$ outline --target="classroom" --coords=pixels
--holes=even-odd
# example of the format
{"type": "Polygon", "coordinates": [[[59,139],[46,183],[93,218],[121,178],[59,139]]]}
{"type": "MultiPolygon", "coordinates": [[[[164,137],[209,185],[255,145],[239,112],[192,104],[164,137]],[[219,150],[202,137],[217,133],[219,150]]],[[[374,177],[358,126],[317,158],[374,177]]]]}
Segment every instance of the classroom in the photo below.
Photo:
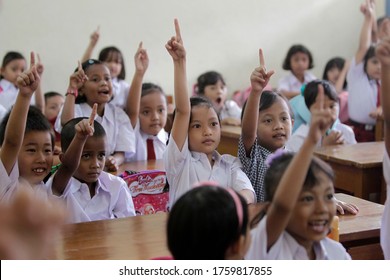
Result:
{"type": "Polygon", "coordinates": [[[0,140],[3,146],[0,150],[0,212],[5,213],[0,221],[4,225],[0,245],[0,259],[133,260],[228,259],[232,260],[321,259],[383,260],[390,258],[389,166],[390,134],[390,95],[390,65],[390,20],[386,18],[383,38],[376,19],[387,17],[388,0],[303,0],[281,1],[248,0],[182,1],[177,0],[55,1],[1,0],[0,5],[0,57],[6,57],[11,51],[17,52],[11,60],[24,60],[24,66],[13,82],[6,81],[6,65],[1,65],[0,100],[0,140]],[[353,90],[352,69],[364,64],[365,80],[375,95],[374,108],[367,109],[369,101],[350,99],[353,90]],[[298,52],[309,65],[295,88],[285,89],[281,81],[293,72],[293,57],[298,52]],[[339,72],[349,84],[339,91],[337,85],[323,75],[327,62],[337,56],[344,60],[339,72]],[[11,222],[25,228],[42,244],[40,250],[29,244],[14,227],[6,228],[11,222]],[[60,106],[55,117],[49,119],[46,92],[55,92],[60,106]],[[369,110],[370,122],[357,118],[352,106],[369,110]],[[13,88],[14,99],[5,99],[6,85],[13,88]],[[206,89],[215,84],[223,88],[207,96],[206,89]],[[43,217],[39,225],[28,219],[28,215],[43,217]],[[43,149],[39,160],[33,158],[33,149],[43,149]],[[303,114],[295,101],[298,96],[306,110],[303,114]],[[39,235],[46,230],[57,237],[45,238],[39,235]],[[22,203],[35,210],[27,215],[22,203]],[[367,57],[372,41],[376,49],[367,57]],[[200,75],[207,72],[213,81],[200,75]],[[28,120],[37,117],[39,125],[28,120]],[[102,50],[110,45],[104,58],[102,50]]]}

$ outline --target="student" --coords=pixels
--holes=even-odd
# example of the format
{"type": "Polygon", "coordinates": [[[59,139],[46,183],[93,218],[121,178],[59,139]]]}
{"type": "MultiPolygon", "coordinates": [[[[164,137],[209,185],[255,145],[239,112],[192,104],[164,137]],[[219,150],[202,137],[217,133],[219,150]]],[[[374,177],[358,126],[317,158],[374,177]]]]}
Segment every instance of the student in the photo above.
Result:
{"type": "Polygon", "coordinates": [[[195,88],[195,92],[197,95],[204,96],[210,100],[219,115],[221,120],[221,124],[234,125],[239,126],[241,123],[240,117],[241,113],[241,109],[238,105],[234,100],[226,100],[227,96],[227,88],[224,79],[221,74],[215,71],[209,71],[204,73],[197,78],[197,83],[195,88]]]}
{"type": "Polygon", "coordinates": [[[56,250],[57,241],[61,234],[61,230],[63,226],[66,215],[63,207],[56,201],[41,198],[43,197],[36,196],[27,182],[19,182],[20,185],[15,193],[13,198],[8,204],[0,203],[0,260],[7,260],[15,259],[24,260],[30,260],[34,259],[38,260],[57,259],[56,250]]]}
{"type": "Polygon", "coordinates": [[[349,121],[348,106],[348,96],[346,76],[349,68],[349,61],[345,61],[345,59],[340,57],[334,57],[329,60],[326,64],[323,75],[323,80],[327,81],[334,86],[338,95],[339,99],[339,118],[342,123],[349,121]]]}
{"type": "Polygon", "coordinates": [[[312,155],[317,143],[334,120],[330,112],[324,108],[324,91],[322,85],[318,86],[319,93],[314,105],[310,126],[310,131],[302,147],[294,157],[291,153],[280,152],[269,161],[270,166],[266,175],[267,199],[270,203],[265,216],[252,232],[252,243],[245,259],[283,259],[287,260],[296,259],[350,259],[349,255],[340,243],[327,238],[333,218],[336,213],[336,203],[334,199],[333,172],[327,164],[312,155]]]}
{"type": "MultiPolygon", "coordinates": [[[[341,123],[338,118],[339,112],[338,96],[334,87],[326,81],[322,80],[314,80],[306,85],[304,92],[304,97],[305,103],[311,112],[317,96],[318,94],[318,85],[322,85],[324,89],[324,108],[330,111],[335,122],[331,126],[331,127],[321,138],[316,147],[330,145],[356,144],[355,136],[353,130],[348,126],[341,123]]],[[[297,152],[303,144],[309,132],[309,124],[302,124],[293,134],[288,141],[285,147],[290,151],[297,152]]]]}
{"type": "Polygon", "coordinates": [[[172,255],[175,260],[211,260],[234,259],[243,259],[251,241],[248,217],[248,206],[246,200],[238,193],[232,189],[221,187],[210,182],[211,183],[203,183],[196,187],[190,190],[178,199],[169,213],[167,225],[167,231],[168,247],[172,255]]]}
{"type": "Polygon", "coordinates": [[[175,77],[174,81],[176,110],[167,150],[164,155],[164,165],[171,167],[166,170],[167,179],[170,186],[169,195],[171,207],[177,199],[186,192],[191,189],[194,184],[203,181],[215,181],[223,187],[231,187],[240,193],[245,199],[247,203],[253,203],[255,200],[254,192],[249,180],[245,174],[241,169],[241,165],[238,159],[229,155],[220,155],[216,150],[219,143],[221,134],[220,123],[216,112],[212,105],[207,99],[200,97],[192,97],[190,101],[187,87],[186,76],[186,52],[184,48],[177,19],[175,19],[175,24],[176,36],[174,36],[166,43],[166,48],[173,60],[175,77]]]}
{"type": "Polygon", "coordinates": [[[150,83],[142,83],[144,75],[148,67],[149,61],[147,53],[143,48],[141,42],[135,55],[135,71],[130,90],[129,96],[127,102],[127,112],[134,130],[136,142],[136,152],[131,157],[127,157],[125,161],[135,161],[151,159],[162,159],[168,138],[168,134],[164,129],[167,119],[167,100],[162,88],[157,85],[150,83]]]}
{"type": "Polygon", "coordinates": [[[52,91],[44,94],[45,104],[44,114],[52,126],[55,134],[55,138],[56,142],[60,142],[60,133],[54,130],[54,125],[58,115],[64,103],[65,99],[63,95],[57,92],[52,91]]]}
{"type": "Polygon", "coordinates": [[[135,136],[128,117],[124,111],[110,103],[112,96],[112,86],[110,73],[105,64],[97,60],[90,59],[86,61],[81,65],[80,63],[77,71],[71,75],[68,90],[66,96],[64,105],[58,116],[55,125],[56,132],[61,132],[62,126],[71,119],[77,117],[85,117],[90,115],[94,103],[98,103],[97,116],[97,120],[104,128],[107,134],[107,145],[106,170],[111,172],[118,170],[118,166],[124,162],[126,152],[132,155],[135,151],[135,136]]]}
{"type": "Polygon", "coordinates": [[[30,100],[39,83],[40,78],[37,72],[35,62],[34,53],[31,53],[31,62],[29,70],[19,75],[17,79],[17,84],[19,91],[15,104],[12,109],[4,119],[0,127],[0,142],[1,146],[0,155],[0,201],[9,201],[18,187],[18,181],[19,177],[23,178],[39,192],[41,191],[45,192],[46,188],[42,181],[49,173],[51,169],[53,160],[53,152],[54,140],[51,131],[50,125],[39,109],[33,106],[30,107],[30,100]]]}
{"type": "MultiPolygon", "coordinates": [[[[129,83],[124,80],[126,75],[124,58],[122,53],[117,47],[113,46],[109,46],[101,50],[98,57],[98,60],[105,63],[108,68],[109,68],[112,79],[113,91],[113,97],[111,103],[125,110],[126,110],[126,101],[129,94],[130,87],[129,83]]],[[[99,39],[100,35],[99,26],[96,31],[93,32],[90,38],[90,42],[83,56],[82,61],[83,62],[91,58],[92,57],[92,53],[99,39]]]]}
{"type": "Polygon", "coordinates": [[[379,95],[380,85],[381,65],[375,55],[375,48],[371,43],[371,33],[373,22],[375,15],[374,7],[372,1],[366,0],[366,3],[361,6],[361,11],[364,16],[364,21],[361,29],[359,47],[351,63],[347,76],[349,96],[348,97],[348,108],[350,119],[348,124],[352,126],[356,137],[357,142],[364,142],[375,141],[375,130],[376,118],[382,114],[382,110],[380,104],[380,93],[379,95]]]}
{"type": "Polygon", "coordinates": [[[376,52],[376,57],[380,60],[382,69],[381,76],[382,83],[381,86],[381,93],[383,112],[383,116],[385,124],[385,145],[386,151],[383,162],[383,173],[387,186],[387,197],[383,214],[382,218],[381,229],[381,244],[385,259],[390,259],[390,189],[390,157],[389,159],[390,151],[390,37],[388,37],[383,39],[377,47],[376,52]]]}
{"type": "Polygon", "coordinates": [[[82,118],[76,118],[69,121],[63,128],[61,134],[61,145],[63,153],[60,154],[60,159],[62,163],[57,172],[51,177],[47,183],[48,187],[52,190],[53,194],[62,198],[66,203],[70,216],[70,222],[74,223],[117,218],[135,216],[135,211],[131,195],[126,183],[123,179],[103,171],[105,162],[106,144],[107,140],[105,130],[98,122],[94,121],[97,109],[97,104],[95,104],[89,119],[82,118]]]}
{"type": "MultiPolygon", "coordinates": [[[[239,158],[243,165],[243,169],[249,178],[255,190],[258,202],[265,202],[264,176],[267,169],[266,160],[269,155],[280,149],[284,149],[287,142],[291,135],[291,129],[293,121],[291,110],[288,102],[284,96],[271,91],[262,91],[274,73],[273,70],[267,72],[263,53],[261,49],[259,51],[260,65],[252,73],[250,78],[252,91],[243,110],[242,125],[242,132],[239,141],[238,154],[239,158]]],[[[356,206],[337,200],[337,210],[343,215],[345,210],[353,214],[357,213],[356,206]]]]}
{"type": "Polygon", "coordinates": [[[308,71],[314,67],[313,62],[312,53],[304,46],[299,44],[291,46],[283,63],[283,69],[291,72],[279,80],[278,87],[278,91],[282,93],[285,97],[289,99],[294,114],[295,120],[293,128],[293,132],[303,123],[309,123],[310,113],[304,103],[302,96],[300,95],[302,86],[317,78],[312,73],[308,71]]]}

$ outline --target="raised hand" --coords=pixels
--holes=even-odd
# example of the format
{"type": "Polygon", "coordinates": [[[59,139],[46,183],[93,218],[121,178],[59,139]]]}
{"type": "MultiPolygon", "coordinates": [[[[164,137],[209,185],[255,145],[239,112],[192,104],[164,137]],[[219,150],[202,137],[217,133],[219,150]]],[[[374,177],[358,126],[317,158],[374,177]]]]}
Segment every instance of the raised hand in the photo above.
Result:
{"type": "Polygon", "coordinates": [[[143,44],[141,41],[134,57],[136,71],[141,73],[143,74],[145,73],[147,69],[149,64],[149,60],[148,55],[146,49],[143,48],[143,44]]]}
{"type": "Polygon", "coordinates": [[[364,4],[361,4],[360,9],[364,16],[369,17],[373,16],[375,11],[375,1],[371,0],[366,0],[364,4]]]}
{"type": "Polygon", "coordinates": [[[40,76],[41,77],[44,71],[44,66],[41,61],[40,55],[38,54],[37,53],[38,63],[36,65],[37,71],[40,76]]]}
{"type": "Polygon", "coordinates": [[[37,71],[37,67],[35,64],[35,56],[34,52],[30,52],[30,68],[26,71],[18,76],[17,81],[17,85],[19,89],[21,94],[31,97],[33,93],[34,93],[38,86],[40,81],[40,77],[37,71]]]}
{"type": "Polygon", "coordinates": [[[316,144],[335,121],[335,120],[331,113],[329,109],[324,109],[324,89],[322,84],[318,84],[318,94],[315,102],[311,108],[311,122],[310,129],[308,137],[312,140],[314,144],[316,144]]]}
{"type": "Polygon", "coordinates": [[[91,34],[90,39],[90,45],[94,47],[97,43],[99,39],[100,35],[100,26],[98,26],[96,30],[91,34]]]}
{"type": "Polygon", "coordinates": [[[186,58],[186,53],[181,35],[179,23],[177,19],[175,19],[174,22],[176,35],[172,37],[171,38],[166,44],[165,46],[167,50],[172,57],[174,61],[178,61],[186,58]]]}
{"type": "Polygon", "coordinates": [[[97,112],[97,104],[95,103],[94,105],[90,116],[89,119],[84,119],[77,123],[75,127],[76,131],[76,136],[82,138],[88,137],[89,136],[93,136],[94,132],[94,120],[96,116],[97,112]]]}
{"type": "Polygon", "coordinates": [[[252,73],[250,79],[252,88],[252,92],[261,93],[268,83],[270,79],[270,77],[276,72],[273,70],[267,72],[266,68],[265,63],[264,55],[262,49],[259,49],[259,54],[260,66],[256,68],[255,69],[252,73]]]}
{"type": "Polygon", "coordinates": [[[82,87],[86,80],[87,82],[88,78],[85,73],[83,69],[80,61],[78,61],[78,71],[73,73],[70,77],[69,88],[76,89],[78,89],[82,87]]]}

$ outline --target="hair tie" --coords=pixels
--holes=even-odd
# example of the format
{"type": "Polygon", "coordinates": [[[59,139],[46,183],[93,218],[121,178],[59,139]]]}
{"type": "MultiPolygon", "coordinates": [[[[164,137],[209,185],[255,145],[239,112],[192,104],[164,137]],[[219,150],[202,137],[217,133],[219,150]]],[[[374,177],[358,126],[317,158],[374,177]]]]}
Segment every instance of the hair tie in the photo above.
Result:
{"type": "Polygon", "coordinates": [[[233,199],[233,200],[235,204],[238,221],[238,229],[240,232],[242,227],[243,221],[243,209],[241,201],[239,197],[236,192],[232,189],[228,188],[230,189],[226,189],[230,194],[233,199]]]}
{"type": "Polygon", "coordinates": [[[278,149],[273,153],[268,156],[265,162],[268,167],[270,167],[271,166],[273,161],[278,158],[284,155],[285,154],[289,153],[288,152],[287,150],[283,148],[280,148],[278,149]]]}
{"type": "Polygon", "coordinates": [[[302,84],[300,91],[301,91],[301,95],[304,96],[304,92],[306,87],[306,84],[302,84]]]}

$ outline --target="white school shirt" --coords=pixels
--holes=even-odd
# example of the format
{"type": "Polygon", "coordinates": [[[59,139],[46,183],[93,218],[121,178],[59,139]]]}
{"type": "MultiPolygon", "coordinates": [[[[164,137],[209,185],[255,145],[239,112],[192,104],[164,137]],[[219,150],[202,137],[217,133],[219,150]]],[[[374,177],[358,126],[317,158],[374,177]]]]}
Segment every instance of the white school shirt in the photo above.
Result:
{"type": "Polygon", "coordinates": [[[168,133],[162,128],[156,136],[147,134],[140,130],[140,123],[138,119],[136,126],[134,129],[136,145],[136,152],[131,157],[126,152],[126,161],[138,161],[147,160],[147,148],[146,139],[153,139],[153,142],[156,159],[163,159],[163,154],[167,147],[168,133]]]}
{"type": "MultiPolygon", "coordinates": [[[[286,149],[293,152],[298,152],[298,151],[303,144],[309,133],[310,127],[308,124],[302,124],[290,137],[286,144],[286,149]]],[[[355,137],[355,135],[351,127],[348,126],[343,124],[338,121],[332,130],[336,130],[340,131],[343,135],[345,142],[345,144],[355,144],[357,143],[355,137]]],[[[317,144],[317,148],[321,146],[321,141],[320,140],[317,144]]]]}
{"type": "MultiPolygon", "coordinates": [[[[121,109],[110,103],[106,103],[103,117],[96,116],[95,120],[101,124],[105,130],[107,138],[107,142],[106,153],[107,156],[112,154],[115,152],[126,152],[131,156],[135,151],[135,135],[129,119],[125,112],[121,109]]],[[[91,115],[92,109],[87,103],[83,103],[79,104],[75,104],[75,108],[74,117],[88,117],[91,115]]],[[[62,128],[61,123],[62,108],[56,120],[54,127],[56,131],[60,133],[62,128]]]]}
{"type": "Polygon", "coordinates": [[[236,191],[247,190],[251,190],[253,194],[254,198],[256,198],[254,190],[248,178],[242,169],[242,164],[238,158],[230,155],[221,155],[215,150],[213,154],[214,164],[212,168],[206,154],[197,152],[189,151],[188,146],[188,136],[185,142],[181,152],[172,137],[170,137],[168,145],[164,155],[164,164],[166,171],[167,180],[169,184],[169,201],[170,209],[179,197],[191,189],[192,189],[194,184],[206,181],[215,181],[221,186],[227,188],[232,188],[236,191]]]}
{"type": "Polygon", "coordinates": [[[234,100],[229,100],[225,101],[224,105],[220,113],[220,116],[221,120],[228,118],[242,119],[241,118],[241,112],[242,110],[234,100]]]}
{"type": "Polygon", "coordinates": [[[301,88],[303,84],[306,84],[316,79],[316,78],[311,72],[307,71],[305,72],[304,77],[304,81],[303,83],[298,80],[294,74],[290,71],[287,75],[281,78],[278,83],[278,91],[282,91],[301,92],[301,88]]]}
{"type": "MultiPolygon", "coordinates": [[[[96,184],[95,195],[91,198],[89,189],[87,184],[81,182],[72,176],[60,198],[64,200],[69,214],[69,222],[72,223],[87,222],[91,221],[135,216],[135,210],[132,198],[126,182],[122,178],[113,175],[106,172],[102,171],[96,184]]],[[[46,184],[51,191],[54,176],[52,176],[46,184]]]]}
{"type": "MultiPolygon", "coordinates": [[[[18,162],[16,162],[9,175],[8,174],[4,166],[2,161],[0,159],[0,203],[7,203],[11,201],[16,190],[22,186],[27,186],[24,184],[20,185],[19,181],[20,175],[19,176],[18,162]]],[[[47,199],[48,197],[48,189],[43,182],[41,182],[33,186],[34,194],[47,199]]]]}
{"type": "MultiPolygon", "coordinates": [[[[267,253],[267,239],[266,224],[267,216],[265,216],[260,222],[251,232],[252,242],[248,251],[245,257],[248,260],[308,260],[308,256],[305,248],[299,244],[297,242],[287,231],[283,232],[275,243],[267,253]]],[[[350,260],[351,258],[342,244],[333,240],[328,238],[325,238],[320,241],[314,243],[314,249],[317,260],[350,260]]]]}
{"type": "Polygon", "coordinates": [[[378,88],[375,80],[369,80],[368,76],[364,70],[364,61],[363,61],[356,65],[356,61],[353,57],[347,76],[348,88],[348,110],[350,119],[354,121],[362,124],[366,124],[375,125],[376,119],[370,117],[369,114],[376,109],[377,97],[378,88]]]}
{"type": "Polygon", "coordinates": [[[382,218],[380,234],[380,241],[381,245],[384,255],[385,259],[390,260],[390,160],[389,155],[386,150],[383,162],[383,172],[385,179],[387,187],[387,196],[384,210],[382,218]]]}
{"type": "MultiPolygon", "coordinates": [[[[18,95],[19,89],[13,84],[7,80],[5,79],[1,79],[0,84],[0,105],[1,105],[7,110],[5,111],[9,111],[15,103],[18,95]]],[[[31,102],[30,103],[31,105],[35,105],[35,93],[34,93],[31,98],[31,102]]]]}
{"type": "Polygon", "coordinates": [[[130,86],[131,85],[124,80],[119,80],[118,78],[114,78],[112,79],[113,91],[113,99],[109,102],[125,110],[130,87],[130,86]]]}

